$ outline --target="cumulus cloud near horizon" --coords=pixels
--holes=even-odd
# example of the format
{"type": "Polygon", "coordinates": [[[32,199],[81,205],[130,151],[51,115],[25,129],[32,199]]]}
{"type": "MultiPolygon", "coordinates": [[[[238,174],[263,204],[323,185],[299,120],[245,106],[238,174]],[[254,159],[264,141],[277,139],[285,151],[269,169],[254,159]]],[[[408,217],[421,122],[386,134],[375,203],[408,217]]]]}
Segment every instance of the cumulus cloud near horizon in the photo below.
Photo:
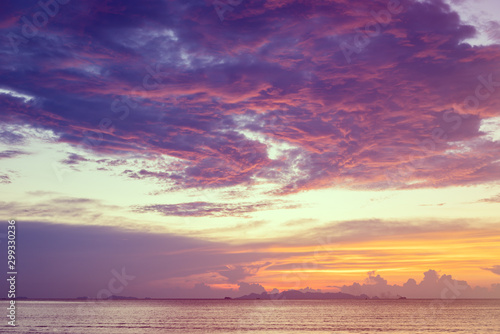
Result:
{"type": "MultiPolygon", "coordinates": [[[[372,298],[393,299],[404,297],[412,299],[442,299],[446,300],[483,298],[492,299],[500,298],[500,283],[496,284],[492,284],[490,288],[476,286],[472,287],[466,281],[453,278],[452,275],[442,274],[435,270],[431,269],[423,273],[423,279],[418,283],[414,278],[409,278],[406,283],[401,285],[395,284],[388,284],[388,281],[374,271],[367,272],[368,276],[363,284],[355,282],[350,285],[345,285],[338,287],[341,292],[357,296],[364,294],[372,298]]],[[[263,285],[256,283],[238,282],[238,289],[218,289],[207,284],[203,283],[198,283],[193,287],[192,292],[199,292],[201,284],[204,288],[204,292],[210,292],[210,296],[217,297],[228,296],[237,297],[254,293],[260,294],[265,292],[269,294],[275,294],[286,291],[296,290],[305,293],[309,292],[318,293],[327,292],[320,289],[314,289],[309,287],[303,288],[289,289],[279,290],[275,288],[266,290],[263,285]]],[[[331,288],[335,286],[328,286],[331,288]]]]}
{"type": "Polygon", "coordinates": [[[397,298],[401,296],[409,298],[425,298],[448,299],[475,298],[500,298],[500,284],[492,284],[490,288],[480,287],[472,287],[466,281],[456,279],[449,275],[444,274],[440,275],[436,270],[431,269],[423,273],[424,277],[418,284],[414,278],[409,278],[406,283],[401,285],[395,284],[391,285],[379,274],[374,271],[367,272],[368,277],[363,284],[355,282],[351,285],[345,285],[340,288],[341,292],[357,295],[365,294],[371,297],[388,298],[397,298]]]}

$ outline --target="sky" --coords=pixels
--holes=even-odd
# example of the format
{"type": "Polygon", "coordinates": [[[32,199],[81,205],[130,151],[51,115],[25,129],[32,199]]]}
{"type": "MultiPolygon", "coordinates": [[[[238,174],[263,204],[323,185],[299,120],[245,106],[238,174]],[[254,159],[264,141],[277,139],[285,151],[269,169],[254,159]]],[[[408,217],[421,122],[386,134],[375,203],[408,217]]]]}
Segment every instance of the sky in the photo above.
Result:
{"type": "Polygon", "coordinates": [[[276,0],[22,1],[3,2],[0,18],[0,214],[5,223],[0,235],[1,252],[6,253],[7,219],[17,220],[18,295],[36,298],[108,297],[114,295],[165,298],[210,298],[295,289],[392,297],[403,295],[414,298],[500,298],[500,214],[500,4],[494,0],[354,0],[276,0]]]}

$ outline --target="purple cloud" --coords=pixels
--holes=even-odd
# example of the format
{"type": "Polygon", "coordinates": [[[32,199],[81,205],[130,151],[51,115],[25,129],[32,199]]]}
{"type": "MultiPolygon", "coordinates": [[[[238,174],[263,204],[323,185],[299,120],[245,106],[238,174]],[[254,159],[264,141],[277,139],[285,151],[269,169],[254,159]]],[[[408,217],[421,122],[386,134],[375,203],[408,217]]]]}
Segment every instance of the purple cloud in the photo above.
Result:
{"type": "Polygon", "coordinates": [[[219,272],[219,274],[227,278],[228,283],[236,283],[245,279],[246,278],[254,275],[263,267],[270,265],[271,263],[268,262],[260,265],[243,266],[239,265],[227,267],[219,272]]]}
{"type": "Polygon", "coordinates": [[[488,268],[484,268],[482,269],[490,271],[495,274],[500,275],[500,265],[495,265],[495,266],[488,268]]]}
{"type": "Polygon", "coordinates": [[[11,182],[10,176],[6,174],[0,174],[0,184],[10,184],[11,182]]]}
{"type": "Polygon", "coordinates": [[[4,151],[1,151],[0,154],[0,159],[4,159],[13,158],[22,155],[29,154],[25,152],[17,150],[8,150],[4,151]]]}
{"type": "Polygon", "coordinates": [[[152,205],[135,207],[133,211],[140,212],[155,212],[160,213],[166,216],[190,216],[197,217],[206,216],[223,217],[227,216],[246,217],[248,213],[265,210],[282,209],[290,209],[299,207],[299,205],[287,204],[286,206],[283,201],[276,201],[272,202],[266,201],[254,203],[226,203],[222,204],[205,202],[195,202],[174,204],[156,205],[152,205]]]}
{"type": "MultiPolygon", "coordinates": [[[[480,129],[481,121],[499,115],[500,105],[498,59],[499,45],[473,47],[463,42],[477,33],[473,27],[462,24],[460,16],[441,0],[427,2],[403,0],[391,19],[348,63],[340,46],[355,39],[357,31],[377,19],[372,15],[387,9],[387,0],[365,1],[299,2],[268,3],[248,1],[226,15],[222,22],[207,2],[153,1],[140,5],[130,1],[101,3],[97,1],[67,4],[33,37],[21,42],[4,39],[1,49],[0,86],[13,92],[33,97],[29,102],[12,94],[0,94],[1,122],[22,124],[54,131],[62,142],[93,150],[112,159],[121,159],[130,154],[153,154],[180,159],[181,168],[160,173],[137,166],[127,176],[137,179],[153,178],[165,183],[167,187],[185,188],[253,185],[257,177],[278,184],[277,193],[287,193],[339,184],[354,188],[434,187],[475,184],[498,180],[500,166],[491,152],[499,151],[498,143],[485,138],[480,129]],[[276,158],[269,155],[273,144],[288,144],[276,158]],[[20,51],[14,53],[13,42],[20,51]]],[[[40,8],[19,3],[10,5],[0,32],[5,36],[22,35],[23,23],[18,18],[34,14],[40,8]]]]}

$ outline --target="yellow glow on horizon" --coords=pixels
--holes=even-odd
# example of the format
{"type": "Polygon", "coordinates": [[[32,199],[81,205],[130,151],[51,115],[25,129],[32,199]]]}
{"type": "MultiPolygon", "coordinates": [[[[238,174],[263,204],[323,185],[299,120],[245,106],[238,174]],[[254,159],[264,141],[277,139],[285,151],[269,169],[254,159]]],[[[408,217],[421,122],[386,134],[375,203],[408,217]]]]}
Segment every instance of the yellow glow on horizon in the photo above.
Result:
{"type": "Polygon", "coordinates": [[[301,255],[295,255],[276,261],[273,265],[293,264],[291,268],[279,269],[267,268],[258,272],[252,281],[259,282],[267,287],[298,288],[310,287],[323,289],[334,281],[336,285],[349,284],[356,281],[362,283],[366,276],[358,274],[374,271],[381,274],[391,284],[403,284],[409,278],[421,279],[422,273],[430,269],[467,281],[472,285],[487,285],[500,282],[497,275],[483,269],[497,264],[500,253],[500,228],[491,229],[470,229],[458,231],[441,231],[402,236],[389,236],[374,240],[359,242],[335,244],[334,248],[328,245],[320,246],[280,247],[268,248],[260,250],[270,253],[269,259],[276,255],[304,253],[301,255]]]}

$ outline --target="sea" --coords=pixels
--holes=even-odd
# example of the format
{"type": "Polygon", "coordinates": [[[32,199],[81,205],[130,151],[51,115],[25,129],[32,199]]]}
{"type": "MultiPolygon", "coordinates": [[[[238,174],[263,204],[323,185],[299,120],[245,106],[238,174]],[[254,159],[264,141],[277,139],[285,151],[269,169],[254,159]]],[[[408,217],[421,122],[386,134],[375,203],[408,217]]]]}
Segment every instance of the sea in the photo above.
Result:
{"type": "MultiPolygon", "coordinates": [[[[500,300],[408,300],[122,300],[100,301],[17,301],[16,306],[16,327],[7,324],[8,319],[6,315],[0,327],[0,333],[44,333],[91,334],[95,333],[114,334],[167,333],[180,334],[221,334],[225,333],[270,334],[292,333],[297,334],[316,333],[340,334],[355,333],[389,333],[393,334],[412,333],[500,333],[500,300]]],[[[7,302],[2,301],[1,305],[8,306],[7,302]]],[[[7,308],[3,307],[4,311],[7,316],[7,308]]]]}

